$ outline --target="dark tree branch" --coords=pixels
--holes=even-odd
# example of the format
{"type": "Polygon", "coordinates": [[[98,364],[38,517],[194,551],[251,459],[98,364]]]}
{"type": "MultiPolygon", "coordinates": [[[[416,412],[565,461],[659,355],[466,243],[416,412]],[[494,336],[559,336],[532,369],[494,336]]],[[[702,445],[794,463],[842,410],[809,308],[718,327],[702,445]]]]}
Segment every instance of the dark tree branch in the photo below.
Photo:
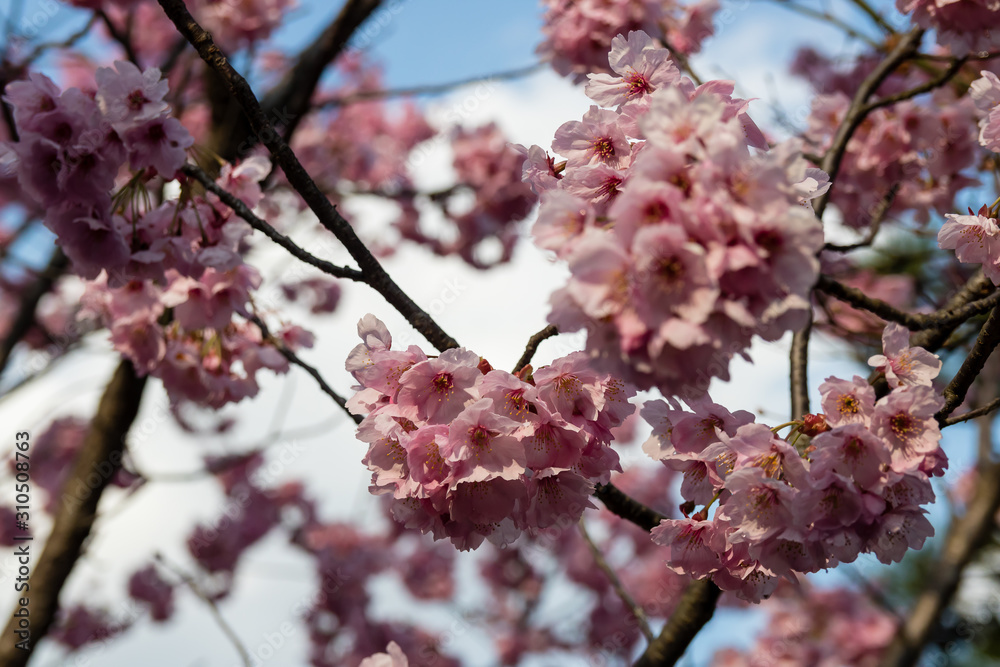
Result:
{"type": "Polygon", "coordinates": [[[809,354],[808,349],[812,326],[813,325],[811,306],[808,315],[808,321],[802,329],[794,332],[790,352],[791,420],[797,420],[810,411],[809,400],[808,367],[809,354]]]}
{"type": "Polygon", "coordinates": [[[646,531],[650,531],[667,518],[654,510],[633,499],[609,482],[608,484],[597,484],[593,495],[603,502],[610,512],[636,525],[646,531]]]}
{"type": "Polygon", "coordinates": [[[206,31],[194,20],[182,0],[158,0],[161,6],[180,32],[196,49],[201,57],[220,78],[248,117],[252,130],[263,140],[277,165],[281,167],[289,183],[303,198],[322,224],[338,238],[355,260],[365,277],[365,282],[375,289],[423,335],[439,350],[457,347],[457,343],[395,283],[308,174],[286,142],[277,134],[246,80],[234,69],[206,31]]]}
{"type": "Polygon", "coordinates": [[[865,114],[880,108],[904,101],[925,93],[930,92],[950,81],[968,60],[968,57],[962,57],[951,62],[950,66],[933,79],[921,85],[908,90],[873,101],[864,107],[865,114]]]}
{"type": "MultiPolygon", "coordinates": [[[[987,311],[992,306],[984,300],[995,292],[996,288],[980,269],[968,280],[965,286],[949,299],[945,306],[937,313],[964,313],[963,309],[978,304],[984,307],[980,310],[977,306],[975,314],[980,314],[987,311]]],[[[936,324],[921,332],[911,337],[911,345],[922,347],[933,352],[941,348],[952,334],[967,318],[960,317],[941,324],[936,324]]]]}
{"type": "Polygon", "coordinates": [[[1000,407],[1000,398],[996,398],[985,405],[957,416],[949,417],[939,421],[940,427],[942,428],[967,421],[986,415],[1000,407]]]}
{"type": "Polygon", "coordinates": [[[522,355],[515,366],[513,372],[517,373],[530,363],[541,342],[551,337],[558,335],[558,329],[553,325],[549,325],[531,336],[522,355]]]}
{"type": "MultiPolygon", "coordinates": [[[[846,113],[835,134],[830,147],[824,156],[821,167],[834,183],[850,138],[867,116],[866,103],[869,98],[899,65],[916,53],[924,33],[923,29],[915,28],[902,38],[896,46],[861,83],[846,113]]],[[[817,216],[821,220],[832,191],[829,191],[814,201],[814,208],[817,216]]]]}
{"type": "Polygon", "coordinates": [[[871,7],[867,0],[852,0],[852,2],[871,18],[877,25],[890,34],[896,34],[896,32],[888,22],[884,18],[884,17],[871,7]]]}
{"type": "Polygon", "coordinates": [[[886,321],[899,323],[912,331],[919,331],[959,324],[975,316],[988,311],[1000,303],[1000,291],[995,291],[986,297],[954,307],[948,307],[930,314],[916,314],[898,309],[883,301],[866,295],[859,289],[847,286],[822,274],[817,282],[816,288],[854,307],[873,313],[886,321]]]}
{"type": "Polygon", "coordinates": [[[332,398],[355,422],[359,424],[363,420],[362,416],[353,414],[347,407],[346,400],[335,391],[325,380],[316,368],[303,361],[291,350],[279,341],[272,337],[265,324],[258,316],[252,316],[251,321],[259,327],[264,338],[270,340],[284,357],[291,363],[300,367],[313,377],[320,387],[322,391],[332,398]]]}
{"type": "Polygon", "coordinates": [[[69,264],[68,259],[63,253],[61,249],[57,247],[53,253],[47,266],[33,283],[28,286],[21,294],[19,307],[6,336],[0,343],[0,374],[1,376],[8,363],[14,348],[28,332],[35,322],[35,313],[41,298],[51,290],[58,279],[64,272],[69,264]]]}
{"type": "MultiPolygon", "coordinates": [[[[265,116],[280,115],[284,125],[283,136],[286,142],[290,140],[301,121],[308,112],[316,89],[325,70],[343,51],[352,35],[382,4],[382,0],[347,0],[334,20],[317,38],[298,55],[294,65],[277,85],[262,99],[261,104],[265,116]]],[[[217,100],[219,108],[215,110],[221,118],[231,118],[233,122],[226,127],[221,128],[218,153],[228,159],[236,153],[238,148],[249,150],[262,136],[239,112],[239,107],[245,107],[239,99],[236,106],[231,106],[231,100],[217,100]]]]}
{"type": "Polygon", "coordinates": [[[861,241],[849,244],[841,245],[825,243],[824,250],[839,252],[848,252],[857,249],[870,246],[874,241],[880,229],[882,223],[898,192],[900,184],[896,182],[887,192],[885,196],[878,200],[869,211],[868,231],[861,241]]]}
{"type": "Polygon", "coordinates": [[[121,32],[118,28],[103,10],[97,10],[95,13],[102,22],[108,31],[109,35],[122,47],[127,59],[141,69],[142,65],[139,62],[133,46],[132,45],[128,32],[121,32]]]}
{"type": "Polygon", "coordinates": [[[334,277],[364,282],[364,278],[361,272],[353,268],[338,266],[314,256],[299,246],[268,223],[254,214],[244,202],[221,187],[201,168],[191,164],[185,164],[182,168],[183,173],[195,179],[207,190],[218,196],[221,201],[232,209],[235,213],[252,227],[265,235],[298,259],[334,277]]]}
{"type": "Polygon", "coordinates": [[[708,579],[692,581],[686,588],[676,608],[657,638],[649,644],[641,657],[634,663],[634,667],[668,667],[675,665],[696,635],[712,617],[721,592],[715,583],[708,579]]]}
{"type": "Polygon", "coordinates": [[[979,375],[989,357],[1000,342],[1000,308],[995,308],[983,326],[977,339],[971,351],[956,374],[943,392],[946,401],[944,406],[935,416],[939,422],[943,422],[957,408],[964,402],[967,393],[973,382],[979,375]]]}
{"type": "Polygon", "coordinates": [[[31,575],[29,603],[31,638],[29,650],[16,649],[18,618],[12,615],[0,641],[0,663],[6,667],[24,667],[38,642],[46,635],[56,616],[59,594],[81,552],[96,517],[97,506],[104,490],[121,465],[125,437],[137,413],[146,378],[137,376],[131,362],[123,358],[105,390],[81,448],[62,488],[61,501],[53,519],[52,529],[31,575]]]}
{"type": "Polygon", "coordinates": [[[289,141],[298,125],[309,109],[313,94],[326,67],[342,53],[352,35],[382,4],[382,0],[347,0],[333,23],[305,50],[298,56],[296,64],[284,78],[263,100],[263,108],[269,112],[281,112],[288,120],[284,128],[284,140],[289,141]]]}

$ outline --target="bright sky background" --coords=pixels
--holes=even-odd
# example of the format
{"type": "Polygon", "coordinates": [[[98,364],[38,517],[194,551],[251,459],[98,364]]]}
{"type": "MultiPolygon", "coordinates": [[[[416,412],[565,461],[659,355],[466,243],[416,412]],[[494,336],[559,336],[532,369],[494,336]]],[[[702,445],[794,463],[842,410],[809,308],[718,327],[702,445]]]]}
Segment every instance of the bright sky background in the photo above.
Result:
{"type": "MultiPolygon", "coordinates": [[[[229,411],[239,419],[235,432],[215,443],[192,442],[165,418],[166,395],[155,381],[145,395],[133,450],[142,471],[160,474],[198,469],[203,454],[246,449],[275,428],[275,415],[287,410],[282,422],[291,430],[321,424],[319,432],[278,439],[270,449],[277,483],[288,477],[307,478],[327,520],[380,520],[367,488],[369,475],[360,462],[365,448],[353,436],[353,426],[305,374],[294,370],[288,378],[264,377],[262,395],[229,411]]],[[[446,81],[511,69],[534,63],[542,16],[536,0],[488,3],[447,0],[391,0],[393,11],[373,19],[386,24],[370,39],[374,55],[385,64],[387,84],[392,87],[446,81]]],[[[487,272],[473,272],[457,259],[432,257],[422,249],[406,247],[385,264],[396,280],[456,338],[500,367],[512,367],[529,336],[546,324],[547,296],[564,280],[565,270],[525,243],[512,264],[487,272]]],[[[152,483],[127,500],[118,491],[109,491],[89,554],[75,570],[62,600],[108,601],[116,609],[126,577],[156,550],[188,566],[184,539],[194,520],[212,521],[222,511],[222,499],[215,482],[152,483]]],[[[836,55],[851,49],[840,34],[763,2],[724,0],[717,38],[692,62],[706,78],[733,78],[740,96],[758,98],[750,110],[759,123],[781,135],[769,105],[778,104],[793,118],[808,108],[808,86],[788,77],[781,66],[796,43],[805,41],[836,55]]],[[[204,604],[186,592],[179,597],[175,620],[163,627],[142,620],[122,638],[67,659],[51,645],[40,651],[32,665],[98,665],[110,667],[226,667],[238,665],[233,649],[215,625],[204,604]]],[[[272,638],[297,602],[308,598],[313,587],[311,561],[285,546],[284,534],[277,532],[246,554],[233,595],[221,605],[222,612],[252,652],[272,638]]],[[[591,103],[581,91],[547,70],[520,81],[500,84],[483,100],[473,86],[425,102],[436,119],[475,98],[468,124],[497,121],[513,143],[548,145],[559,124],[580,117],[591,103]]],[[[55,415],[90,415],[115,362],[101,334],[49,376],[0,403],[0,422],[38,434],[55,415]]],[[[318,335],[318,347],[302,355],[344,394],[351,385],[342,362],[355,342],[354,323],[368,311],[384,319],[397,342],[424,344],[379,297],[362,286],[349,286],[334,318],[304,322],[318,335]]],[[[786,343],[754,347],[755,366],[736,362],[733,382],[713,389],[713,397],[730,408],[761,411],[768,420],[783,420],[788,411],[786,343]]],[[[698,638],[689,664],[703,665],[721,643],[746,642],[761,621],[721,609],[711,629],[698,638]]],[[[293,50],[319,31],[336,9],[333,3],[304,0],[278,41],[293,50]]],[[[819,340],[814,347],[810,377],[813,390],[826,376],[865,372],[844,362],[842,348],[819,340]]],[[[307,639],[300,625],[265,665],[305,665],[307,639]]],[[[416,177],[426,188],[448,182],[448,154],[435,149],[416,177]]],[[[477,648],[484,639],[474,627],[455,642],[455,648],[472,667],[492,664],[477,648]]],[[[536,359],[542,363],[570,351],[579,338],[563,336],[544,342],[536,359]]],[[[63,35],[80,23],[71,10],[60,4],[46,29],[63,35]]],[[[256,261],[267,276],[279,275],[291,265],[281,252],[265,252],[256,261]]],[[[378,205],[358,201],[347,213],[363,227],[385,213],[378,205]]],[[[389,615],[410,613],[392,595],[391,579],[378,586],[391,594],[375,607],[389,615]]],[[[444,631],[456,620],[440,608],[429,617],[444,631]]],[[[967,443],[970,430],[955,429],[951,437],[967,443]]],[[[10,562],[0,557],[0,578],[10,573],[10,562]]],[[[967,457],[950,449],[955,468],[967,457]]],[[[6,612],[9,595],[0,595],[0,611],[6,612]]],[[[7,591],[9,579],[1,578],[0,591],[7,591]]],[[[6,12],[11,0],[2,0],[0,12],[6,12]]]]}

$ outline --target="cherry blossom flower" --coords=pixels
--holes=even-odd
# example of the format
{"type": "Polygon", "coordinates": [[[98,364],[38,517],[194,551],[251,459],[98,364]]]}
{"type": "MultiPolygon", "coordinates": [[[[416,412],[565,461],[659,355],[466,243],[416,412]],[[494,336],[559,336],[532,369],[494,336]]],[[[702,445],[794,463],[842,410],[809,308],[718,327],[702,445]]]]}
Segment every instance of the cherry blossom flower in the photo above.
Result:
{"type": "Polygon", "coordinates": [[[998,227],[997,220],[990,216],[987,206],[983,206],[977,215],[973,215],[970,209],[970,215],[946,214],[946,221],[938,233],[938,244],[940,248],[955,250],[956,257],[963,263],[981,263],[985,274],[996,284],[1000,284],[1000,227],[998,227]]]}
{"type": "Polygon", "coordinates": [[[872,356],[867,362],[878,370],[884,372],[891,387],[906,386],[910,387],[921,386],[931,386],[932,379],[937,376],[941,369],[942,363],[939,357],[922,348],[909,346],[909,331],[904,327],[896,323],[889,323],[883,333],[883,354],[872,356]]]}

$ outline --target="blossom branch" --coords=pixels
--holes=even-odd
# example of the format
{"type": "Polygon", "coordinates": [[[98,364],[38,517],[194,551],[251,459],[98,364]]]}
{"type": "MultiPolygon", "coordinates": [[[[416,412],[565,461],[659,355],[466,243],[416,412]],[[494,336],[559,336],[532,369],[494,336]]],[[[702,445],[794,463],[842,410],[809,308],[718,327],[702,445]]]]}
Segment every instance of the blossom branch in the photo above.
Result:
{"type": "Polygon", "coordinates": [[[973,382],[980,374],[987,360],[1000,342],[1000,308],[994,308],[986,322],[983,326],[972,349],[960,368],[944,391],[945,404],[935,416],[941,423],[958,407],[964,402],[966,395],[973,382]]]}
{"type": "Polygon", "coordinates": [[[940,556],[931,568],[923,590],[883,657],[880,667],[911,667],[917,663],[924,647],[958,588],[964,570],[979,549],[986,544],[995,524],[995,516],[1000,507],[1000,463],[986,463],[982,461],[972,498],[964,515],[954,520],[949,528],[940,556]]]}
{"type": "Polygon", "coordinates": [[[0,641],[0,663],[7,667],[24,667],[38,642],[45,636],[55,619],[60,591],[78,559],[95,520],[97,507],[104,490],[121,465],[125,437],[137,414],[146,378],[138,377],[131,362],[124,358],[119,364],[101,399],[82,446],[62,487],[61,503],[53,519],[51,531],[32,574],[29,609],[33,642],[26,651],[16,647],[18,618],[12,615],[0,641]]]}
{"type": "Polygon", "coordinates": [[[867,114],[877,109],[910,99],[924,93],[930,92],[950,81],[968,61],[968,57],[961,57],[952,61],[950,66],[933,79],[921,85],[908,90],[873,101],[865,106],[863,111],[867,114]]]}
{"type": "Polygon", "coordinates": [[[871,246],[880,230],[881,225],[899,190],[900,184],[896,182],[887,192],[870,210],[870,220],[868,224],[868,231],[862,240],[851,244],[840,245],[828,243],[824,243],[824,250],[839,252],[847,252],[864,247],[871,246]]]}
{"type": "MultiPolygon", "coordinates": [[[[861,124],[867,115],[866,104],[868,99],[899,65],[915,54],[924,33],[924,29],[914,28],[902,38],[896,46],[861,83],[823,159],[821,167],[829,176],[831,180],[835,182],[848,143],[854,132],[861,124]]],[[[830,190],[814,201],[814,207],[817,217],[821,219],[830,198],[830,190]]]]}
{"type": "Polygon", "coordinates": [[[654,641],[654,636],[644,612],[631,595],[625,589],[616,573],[607,562],[596,543],[592,539],[587,530],[583,517],[581,517],[579,523],[580,532],[590,551],[598,568],[605,574],[611,584],[614,591],[636,619],[642,633],[648,642],[654,641]]]}
{"type": "Polygon", "coordinates": [[[518,373],[530,363],[541,342],[551,337],[558,335],[558,330],[555,326],[550,324],[530,337],[528,342],[522,355],[515,366],[513,373],[518,373]]]}
{"type": "Polygon", "coordinates": [[[633,667],[668,667],[673,665],[679,660],[690,643],[697,634],[712,617],[721,592],[718,586],[709,579],[692,581],[686,588],[675,610],[656,639],[649,644],[641,657],[635,662],[633,667]]]}
{"type": "Polygon", "coordinates": [[[919,331],[961,323],[975,316],[988,311],[1000,303],[1000,292],[994,292],[986,297],[954,307],[948,307],[930,314],[916,314],[898,309],[883,301],[866,295],[860,290],[843,284],[827,276],[821,275],[817,283],[816,288],[854,307],[873,313],[886,321],[899,323],[912,331],[919,331]]]}
{"type": "Polygon", "coordinates": [[[667,517],[646,506],[630,497],[611,483],[606,484],[597,484],[593,495],[603,502],[607,509],[616,515],[634,524],[648,532],[657,526],[667,517]]]}
{"type": "Polygon", "coordinates": [[[874,21],[877,25],[890,34],[896,34],[895,29],[885,20],[883,16],[879,13],[865,0],[852,0],[853,4],[858,7],[874,21]]]}
{"type": "Polygon", "coordinates": [[[139,62],[128,32],[124,32],[120,31],[107,14],[102,10],[98,10],[94,13],[102,22],[110,35],[122,48],[127,59],[134,64],[141,67],[139,62]]]}
{"type": "Polygon", "coordinates": [[[284,140],[289,141],[298,124],[309,109],[313,94],[326,67],[342,53],[352,35],[382,4],[382,0],[347,0],[334,20],[298,57],[295,65],[263,100],[263,106],[266,111],[280,110],[289,120],[284,129],[284,140]]]}
{"type": "Polygon", "coordinates": [[[207,32],[197,23],[181,0],[158,0],[161,6],[180,32],[195,48],[203,59],[219,76],[248,118],[252,129],[262,140],[294,189],[300,194],[321,223],[337,237],[356,261],[365,277],[364,281],[375,289],[419,332],[440,351],[458,346],[457,342],[450,336],[395,283],[368,249],[357,236],[349,224],[311,178],[288,145],[276,132],[246,80],[235,70],[207,32]]]}
{"type": "MultiPolygon", "coordinates": [[[[983,301],[992,294],[996,289],[991,280],[985,276],[980,269],[967,281],[966,285],[947,301],[946,306],[937,313],[957,312],[968,306],[977,303],[986,307],[981,310],[977,310],[974,314],[980,314],[990,308],[983,301]]],[[[940,348],[948,339],[956,328],[968,318],[964,318],[935,325],[911,337],[911,345],[922,347],[933,352],[940,348]]]]}
{"type": "Polygon", "coordinates": [[[313,377],[323,392],[332,398],[354,421],[359,424],[364,419],[359,415],[355,415],[347,408],[346,400],[335,391],[325,380],[316,368],[305,362],[293,351],[272,336],[264,322],[258,316],[254,315],[250,319],[261,331],[262,336],[272,342],[280,353],[291,363],[300,367],[313,377]]]}
{"type": "Polygon", "coordinates": [[[360,281],[364,280],[363,274],[356,269],[338,266],[314,256],[296,244],[288,237],[282,234],[267,222],[255,215],[244,202],[221,187],[201,168],[191,164],[185,164],[182,168],[183,173],[195,179],[207,190],[214,194],[252,227],[265,235],[298,259],[334,277],[360,281]]]}
{"type": "Polygon", "coordinates": [[[346,106],[354,103],[371,100],[407,96],[434,95],[445,93],[464,86],[477,83],[516,79],[535,73],[545,66],[544,62],[532,65],[484,76],[471,77],[438,84],[427,84],[394,89],[372,90],[364,90],[343,96],[326,99],[317,106],[322,109],[346,106]]]}
{"type": "Polygon", "coordinates": [[[691,65],[689,57],[670,43],[665,34],[659,36],[659,39],[670,53],[674,60],[676,60],[682,71],[686,72],[693,82],[699,86],[703,84],[703,79],[696,74],[691,65]]]}

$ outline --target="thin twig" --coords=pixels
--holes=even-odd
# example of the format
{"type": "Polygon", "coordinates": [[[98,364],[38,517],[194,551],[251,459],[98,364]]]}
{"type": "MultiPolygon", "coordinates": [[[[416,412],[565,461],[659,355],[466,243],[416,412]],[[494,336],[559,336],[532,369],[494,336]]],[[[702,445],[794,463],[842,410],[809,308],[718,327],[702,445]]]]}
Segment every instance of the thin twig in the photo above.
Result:
{"type": "Polygon", "coordinates": [[[625,589],[616,573],[607,562],[599,548],[588,533],[583,516],[579,522],[580,533],[590,549],[596,565],[607,577],[613,589],[623,603],[630,611],[635,618],[642,633],[648,642],[654,641],[654,636],[644,612],[631,595],[625,589]]]}
{"type": "Polygon", "coordinates": [[[346,400],[335,391],[325,380],[316,368],[305,362],[286,346],[272,337],[266,325],[258,316],[254,315],[250,319],[261,331],[263,337],[272,341],[278,351],[290,362],[300,367],[313,377],[323,392],[330,396],[357,424],[364,420],[362,416],[353,414],[347,407],[346,400]]]}
{"type": "Polygon", "coordinates": [[[156,560],[165,567],[169,569],[180,578],[199,599],[206,604],[216,623],[229,640],[236,650],[245,667],[252,667],[252,662],[250,653],[232,627],[222,615],[215,600],[203,591],[192,576],[186,573],[178,567],[170,563],[160,554],[156,554],[156,560]]]}
{"type": "Polygon", "coordinates": [[[993,310],[983,326],[971,351],[956,374],[943,392],[945,399],[945,405],[935,416],[939,423],[944,421],[952,412],[964,402],[967,393],[973,382],[982,370],[987,360],[1000,343],[1000,307],[993,310]]]}
{"type": "Polygon", "coordinates": [[[444,83],[419,85],[395,89],[373,90],[364,90],[339,97],[335,97],[324,100],[318,104],[316,108],[324,109],[344,106],[358,102],[406,96],[436,95],[448,92],[460,87],[477,83],[515,79],[535,73],[545,66],[544,62],[532,65],[484,76],[471,77],[444,83]]]}
{"type": "Polygon", "coordinates": [[[515,374],[519,372],[530,363],[541,342],[558,334],[558,330],[555,326],[550,324],[530,337],[523,353],[515,366],[513,371],[515,374]]]}
{"type": "Polygon", "coordinates": [[[127,59],[138,67],[142,67],[138,60],[137,55],[132,45],[128,34],[121,32],[106,13],[102,10],[98,10],[94,13],[102,20],[110,36],[121,46],[125,53],[127,59]]]}
{"type": "Polygon", "coordinates": [[[939,422],[941,428],[971,420],[988,414],[1000,407],[1000,398],[996,398],[983,406],[966,412],[960,415],[949,417],[944,419],[939,422]]]}
{"type": "MultiPolygon", "coordinates": [[[[914,55],[924,34],[924,29],[914,28],[902,38],[896,46],[861,83],[824,157],[821,167],[829,176],[831,180],[835,182],[848,143],[856,130],[867,116],[866,105],[868,99],[902,62],[914,55]]],[[[830,190],[815,200],[814,205],[817,217],[821,219],[831,194],[830,190]]]]}
{"type": "Polygon", "coordinates": [[[871,6],[866,0],[852,0],[852,2],[871,18],[877,25],[890,34],[896,34],[896,30],[875,10],[871,6]]]}
{"type": "Polygon", "coordinates": [[[221,187],[201,168],[191,164],[185,164],[182,168],[182,172],[198,181],[206,189],[214,194],[252,227],[265,235],[298,259],[334,277],[364,282],[364,278],[361,272],[353,268],[338,266],[314,256],[296,244],[288,237],[283,235],[267,222],[256,216],[244,202],[221,187]]]}
{"type": "Polygon", "coordinates": [[[182,0],[157,0],[180,32],[192,44],[209,67],[216,73],[248,117],[251,128],[267,147],[277,165],[281,167],[289,183],[302,197],[321,223],[337,237],[356,261],[368,284],[378,291],[419,332],[440,351],[459,346],[456,340],[450,336],[395,283],[370,251],[357,236],[353,229],[311,178],[287,143],[275,130],[246,80],[235,70],[207,32],[195,21],[182,0]]]}
{"type": "Polygon", "coordinates": [[[884,196],[878,200],[870,210],[870,220],[868,224],[868,232],[862,240],[854,243],[841,245],[825,243],[824,250],[839,252],[848,252],[857,249],[870,246],[874,241],[888,211],[891,207],[900,188],[900,183],[894,183],[884,196]]]}
{"type": "Polygon", "coordinates": [[[98,18],[98,14],[92,14],[84,26],[63,40],[56,42],[47,42],[36,45],[31,52],[18,62],[18,67],[24,67],[32,63],[47,50],[55,48],[60,49],[66,49],[71,47],[77,42],[87,36],[94,24],[98,18]]]}
{"type": "Polygon", "coordinates": [[[680,66],[680,69],[688,74],[692,81],[700,87],[703,83],[703,79],[694,71],[686,54],[685,54],[670,43],[665,34],[659,37],[665,47],[680,66]]]}
{"type": "Polygon", "coordinates": [[[884,301],[866,295],[863,291],[843,284],[822,274],[818,280],[815,288],[855,307],[873,313],[886,321],[899,323],[912,331],[919,331],[961,323],[975,316],[989,311],[1000,303],[1000,291],[995,291],[987,297],[970,302],[954,308],[946,308],[930,314],[912,313],[898,309],[884,301]]]}
{"type": "Polygon", "coordinates": [[[866,114],[877,109],[910,99],[919,95],[932,91],[948,82],[953,78],[969,59],[968,57],[962,57],[952,61],[949,67],[932,80],[908,90],[881,98],[865,105],[864,110],[866,114]]]}

